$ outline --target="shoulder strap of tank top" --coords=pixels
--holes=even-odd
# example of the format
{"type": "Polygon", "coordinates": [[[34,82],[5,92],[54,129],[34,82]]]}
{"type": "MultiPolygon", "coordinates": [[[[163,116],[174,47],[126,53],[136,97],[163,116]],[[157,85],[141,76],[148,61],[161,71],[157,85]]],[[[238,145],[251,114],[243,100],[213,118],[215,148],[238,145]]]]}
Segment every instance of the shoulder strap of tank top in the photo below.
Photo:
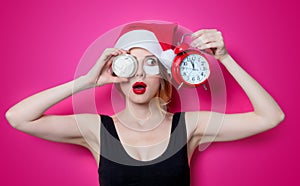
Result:
{"type": "Polygon", "coordinates": [[[184,118],[185,114],[181,112],[176,112],[175,114],[174,112],[173,118],[171,131],[173,134],[174,129],[175,130],[179,123],[181,124],[185,124],[185,119],[184,118]],[[184,123],[182,123],[183,121],[184,123]]]}
{"type": "Polygon", "coordinates": [[[119,140],[119,138],[115,129],[114,123],[112,118],[110,116],[104,115],[100,115],[101,119],[101,123],[112,136],[119,140]]]}

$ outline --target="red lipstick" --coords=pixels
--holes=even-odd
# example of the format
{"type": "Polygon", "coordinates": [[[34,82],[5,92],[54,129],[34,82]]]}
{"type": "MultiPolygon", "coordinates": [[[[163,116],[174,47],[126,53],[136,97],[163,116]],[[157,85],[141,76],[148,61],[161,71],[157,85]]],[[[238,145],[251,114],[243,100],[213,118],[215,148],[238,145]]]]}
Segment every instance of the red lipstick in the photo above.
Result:
{"type": "Polygon", "coordinates": [[[133,84],[132,88],[134,93],[137,94],[143,94],[146,90],[147,85],[145,83],[141,82],[137,82],[133,84]]]}

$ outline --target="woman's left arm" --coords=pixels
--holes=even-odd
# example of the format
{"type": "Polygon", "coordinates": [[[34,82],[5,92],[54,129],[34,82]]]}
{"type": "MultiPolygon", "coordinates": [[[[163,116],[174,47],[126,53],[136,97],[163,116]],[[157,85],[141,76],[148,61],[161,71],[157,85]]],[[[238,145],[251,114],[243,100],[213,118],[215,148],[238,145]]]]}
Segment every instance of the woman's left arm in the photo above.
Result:
{"type": "Polygon", "coordinates": [[[232,114],[225,114],[214,112],[203,111],[187,113],[187,123],[197,123],[196,127],[192,136],[198,138],[199,142],[224,141],[229,141],[243,138],[268,130],[278,125],[285,117],[283,112],[279,106],[269,93],[254,79],[244,70],[240,67],[232,57],[228,53],[224,44],[222,34],[213,28],[212,30],[201,30],[193,34],[194,41],[191,45],[202,50],[207,50],[217,59],[221,62],[242,88],[249,98],[253,106],[254,110],[251,112],[232,114]],[[211,117],[217,117],[221,123],[215,122],[211,117]],[[218,132],[214,131],[218,128],[218,132]],[[216,125],[214,126],[207,126],[209,125],[216,125]]]}

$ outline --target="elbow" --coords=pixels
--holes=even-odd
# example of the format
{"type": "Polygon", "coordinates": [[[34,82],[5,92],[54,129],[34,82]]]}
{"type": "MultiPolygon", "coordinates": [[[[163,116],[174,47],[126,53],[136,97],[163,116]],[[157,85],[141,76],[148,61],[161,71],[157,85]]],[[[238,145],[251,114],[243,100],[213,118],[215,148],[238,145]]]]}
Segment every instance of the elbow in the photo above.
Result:
{"type": "Polygon", "coordinates": [[[284,121],[285,117],[285,114],[282,112],[279,113],[273,116],[271,121],[269,121],[269,123],[271,126],[271,128],[273,128],[277,126],[284,121]]]}
{"type": "Polygon", "coordinates": [[[278,113],[278,118],[276,124],[276,126],[283,121],[284,121],[285,117],[285,113],[282,111],[280,111],[279,115],[278,113]]]}
{"type": "Polygon", "coordinates": [[[6,110],[5,117],[8,122],[13,128],[17,129],[18,127],[19,126],[17,120],[16,122],[16,117],[14,116],[15,114],[10,110],[8,110],[7,112],[6,110]]]}
{"type": "Polygon", "coordinates": [[[282,122],[283,122],[285,118],[285,115],[282,111],[279,117],[278,124],[277,125],[282,122]]]}
{"type": "Polygon", "coordinates": [[[280,116],[280,122],[279,123],[283,121],[285,118],[285,114],[282,112],[280,116]]]}

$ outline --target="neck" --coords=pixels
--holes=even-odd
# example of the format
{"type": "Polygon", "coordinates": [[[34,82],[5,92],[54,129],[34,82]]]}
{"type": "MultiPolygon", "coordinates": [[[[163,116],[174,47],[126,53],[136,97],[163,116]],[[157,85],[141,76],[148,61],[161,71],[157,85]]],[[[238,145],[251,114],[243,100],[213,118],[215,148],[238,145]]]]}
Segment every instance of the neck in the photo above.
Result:
{"type": "Polygon", "coordinates": [[[141,104],[137,104],[129,101],[126,102],[126,108],[125,110],[126,114],[127,114],[133,118],[137,119],[138,120],[146,120],[147,118],[155,116],[159,114],[160,116],[162,113],[162,108],[160,108],[158,100],[159,99],[153,98],[150,102],[141,104]]]}
{"type": "Polygon", "coordinates": [[[161,108],[159,103],[159,99],[153,98],[149,103],[139,104],[134,103],[129,101],[126,101],[126,107],[124,111],[123,111],[121,115],[123,123],[124,124],[128,127],[134,130],[138,130],[145,131],[151,130],[155,128],[165,119],[166,115],[166,111],[165,111],[161,108]]]}

